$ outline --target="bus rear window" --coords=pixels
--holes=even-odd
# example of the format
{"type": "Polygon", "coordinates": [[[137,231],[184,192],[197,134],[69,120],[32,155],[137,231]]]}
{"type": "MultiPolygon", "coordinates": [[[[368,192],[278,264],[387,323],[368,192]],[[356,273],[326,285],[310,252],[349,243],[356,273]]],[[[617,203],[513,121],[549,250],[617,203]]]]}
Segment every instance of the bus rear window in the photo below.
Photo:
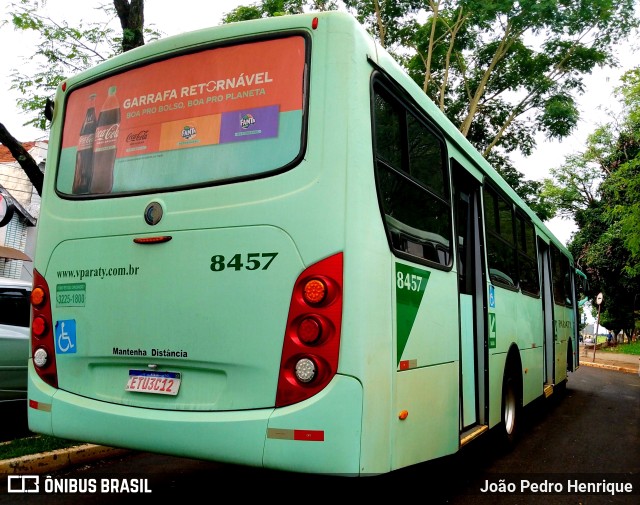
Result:
{"type": "Polygon", "coordinates": [[[305,39],[300,35],[205,50],[147,64],[70,91],[66,105],[62,145],[56,183],[57,192],[66,195],[107,195],[152,192],[170,188],[207,185],[264,175],[281,169],[294,161],[302,150],[305,70],[305,39]]]}

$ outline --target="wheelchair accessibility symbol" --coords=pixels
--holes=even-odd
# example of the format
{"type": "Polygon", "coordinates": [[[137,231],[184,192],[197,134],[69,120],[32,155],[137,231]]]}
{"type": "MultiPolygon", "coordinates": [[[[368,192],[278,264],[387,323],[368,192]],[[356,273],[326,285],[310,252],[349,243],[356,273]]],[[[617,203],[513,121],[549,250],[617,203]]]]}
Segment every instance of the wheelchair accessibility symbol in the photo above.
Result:
{"type": "Polygon", "coordinates": [[[56,352],[59,354],[77,353],[76,342],[76,320],[62,320],[56,322],[55,331],[56,352]]]}

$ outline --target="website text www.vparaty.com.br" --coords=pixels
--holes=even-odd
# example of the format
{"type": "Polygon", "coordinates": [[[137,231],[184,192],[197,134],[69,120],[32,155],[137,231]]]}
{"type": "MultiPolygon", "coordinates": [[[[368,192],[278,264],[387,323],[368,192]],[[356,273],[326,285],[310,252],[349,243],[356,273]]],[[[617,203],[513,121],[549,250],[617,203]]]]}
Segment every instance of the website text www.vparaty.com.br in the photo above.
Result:
{"type": "Polygon", "coordinates": [[[105,277],[122,276],[133,276],[138,275],[140,266],[127,265],[129,266],[113,267],[103,267],[82,269],[62,270],[57,271],[57,275],[59,279],[75,279],[82,280],[88,278],[97,278],[104,279],[105,277]]]}

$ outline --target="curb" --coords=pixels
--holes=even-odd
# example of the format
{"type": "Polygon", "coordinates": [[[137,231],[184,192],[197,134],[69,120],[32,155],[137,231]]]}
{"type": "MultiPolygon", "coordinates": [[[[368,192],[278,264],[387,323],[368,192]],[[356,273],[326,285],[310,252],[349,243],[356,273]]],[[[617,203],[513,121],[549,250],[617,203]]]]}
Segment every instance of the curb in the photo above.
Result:
{"type": "Polygon", "coordinates": [[[635,374],[640,374],[639,370],[635,370],[627,366],[621,366],[605,364],[590,362],[586,362],[580,361],[578,366],[587,366],[600,368],[628,373],[635,374]]]}
{"type": "Polygon", "coordinates": [[[131,452],[130,450],[114,448],[104,446],[89,444],[85,444],[69,448],[62,449],[0,461],[0,474],[38,474],[56,471],[67,467],[71,465],[76,465],[97,460],[125,455],[131,452]]]}

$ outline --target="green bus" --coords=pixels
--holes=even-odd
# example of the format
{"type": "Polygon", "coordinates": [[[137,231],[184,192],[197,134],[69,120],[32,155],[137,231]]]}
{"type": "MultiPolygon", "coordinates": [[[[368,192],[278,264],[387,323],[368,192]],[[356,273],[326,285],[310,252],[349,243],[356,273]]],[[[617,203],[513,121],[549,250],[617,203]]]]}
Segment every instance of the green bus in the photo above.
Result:
{"type": "Polygon", "coordinates": [[[131,50],[61,83],[55,96],[34,267],[28,421],[33,432],[110,446],[292,472],[354,476],[378,475],[451,454],[483,433],[500,433],[507,444],[515,440],[525,405],[559,391],[578,366],[576,270],[569,252],[384,50],[345,12],[324,12],[233,23],[171,37],[131,50]]]}

